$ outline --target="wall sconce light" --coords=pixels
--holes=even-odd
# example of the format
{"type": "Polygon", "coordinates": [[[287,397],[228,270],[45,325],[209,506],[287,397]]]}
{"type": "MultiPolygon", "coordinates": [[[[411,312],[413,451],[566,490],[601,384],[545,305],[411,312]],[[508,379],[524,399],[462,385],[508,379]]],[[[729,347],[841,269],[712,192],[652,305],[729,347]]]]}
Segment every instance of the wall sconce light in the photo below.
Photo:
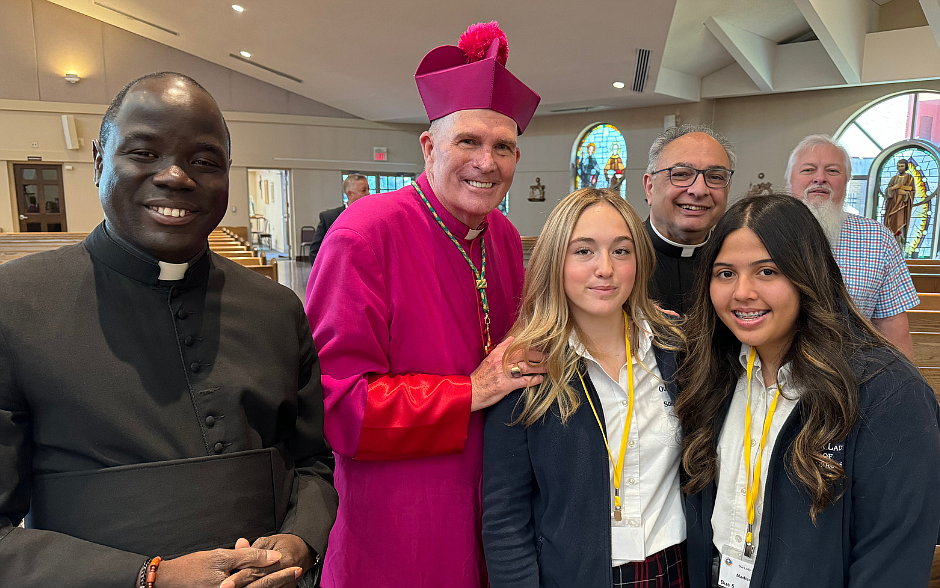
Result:
{"type": "Polygon", "coordinates": [[[64,76],[64,79],[68,82],[72,84],[74,84],[80,81],[81,79],[79,75],[74,73],[69,73],[64,76]]]}

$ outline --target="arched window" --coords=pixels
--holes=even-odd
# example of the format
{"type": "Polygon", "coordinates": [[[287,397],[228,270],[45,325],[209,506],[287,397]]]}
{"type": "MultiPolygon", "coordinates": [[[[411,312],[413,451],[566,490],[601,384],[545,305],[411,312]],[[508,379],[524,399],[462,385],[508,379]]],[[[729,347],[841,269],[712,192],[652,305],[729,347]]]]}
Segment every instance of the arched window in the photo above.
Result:
{"type": "Polygon", "coordinates": [[[898,173],[898,164],[902,158],[908,162],[906,173],[913,177],[914,193],[907,234],[903,236],[903,252],[905,257],[936,257],[940,238],[935,220],[940,161],[940,93],[929,91],[916,91],[888,95],[865,106],[841,126],[834,138],[847,149],[851,157],[852,173],[847,189],[845,208],[851,211],[884,223],[888,186],[898,173]]]}
{"type": "Polygon", "coordinates": [[[626,193],[625,174],[625,163],[627,159],[627,150],[624,138],[617,128],[610,124],[596,123],[584,129],[575,143],[572,154],[572,188],[579,189],[584,187],[607,188],[615,190],[624,198],[626,193]]]}

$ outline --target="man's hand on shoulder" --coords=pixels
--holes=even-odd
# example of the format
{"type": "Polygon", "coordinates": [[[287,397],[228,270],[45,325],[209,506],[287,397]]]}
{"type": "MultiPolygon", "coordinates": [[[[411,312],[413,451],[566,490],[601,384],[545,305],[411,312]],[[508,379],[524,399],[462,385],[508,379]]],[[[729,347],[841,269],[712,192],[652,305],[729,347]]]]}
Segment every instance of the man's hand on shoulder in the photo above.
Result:
{"type": "Polygon", "coordinates": [[[509,360],[511,368],[509,373],[503,370],[503,356],[506,349],[512,341],[513,337],[508,337],[494,348],[471,375],[472,394],[471,411],[477,411],[495,404],[513,390],[536,385],[542,382],[546,368],[538,363],[543,360],[542,353],[532,352],[528,358],[523,358],[521,351],[509,360]]]}

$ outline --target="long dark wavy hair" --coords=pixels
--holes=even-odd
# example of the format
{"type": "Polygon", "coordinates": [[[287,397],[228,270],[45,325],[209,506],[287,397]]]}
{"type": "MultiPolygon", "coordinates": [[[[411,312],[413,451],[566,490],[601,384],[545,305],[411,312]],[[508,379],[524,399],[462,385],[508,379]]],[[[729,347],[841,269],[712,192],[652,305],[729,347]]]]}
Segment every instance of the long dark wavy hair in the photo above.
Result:
{"type": "Polygon", "coordinates": [[[789,471],[805,487],[812,500],[810,512],[812,520],[841,495],[834,495],[834,484],[846,476],[842,467],[821,452],[827,443],[840,441],[848,435],[858,416],[858,382],[849,360],[859,349],[885,346],[894,349],[857,310],[850,298],[824,232],[808,208],[792,196],[779,194],[744,198],[729,209],[717,225],[703,251],[696,275],[696,301],[686,324],[687,345],[677,375],[681,393],[675,408],[683,428],[683,465],[688,476],[682,489],[689,494],[700,491],[715,478],[717,465],[716,444],[721,425],[717,417],[724,403],[729,400],[744,370],[739,361],[741,344],[717,315],[710,298],[710,284],[714,271],[713,265],[727,236],[738,229],[749,228],[757,235],[778,268],[799,292],[799,311],[791,344],[780,365],[790,364],[792,380],[802,392],[800,402],[804,417],[803,425],[786,457],[789,471]]]}

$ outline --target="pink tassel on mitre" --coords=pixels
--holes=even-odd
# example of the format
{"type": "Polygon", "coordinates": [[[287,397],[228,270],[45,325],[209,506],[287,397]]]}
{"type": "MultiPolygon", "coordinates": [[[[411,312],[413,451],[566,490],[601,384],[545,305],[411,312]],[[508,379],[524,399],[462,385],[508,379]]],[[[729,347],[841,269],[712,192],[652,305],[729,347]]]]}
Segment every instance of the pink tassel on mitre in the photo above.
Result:
{"type": "Polygon", "coordinates": [[[457,46],[468,56],[468,64],[484,58],[487,50],[493,39],[499,39],[499,47],[496,60],[505,67],[508,56],[508,41],[506,35],[499,27],[497,20],[486,23],[479,23],[470,26],[460,38],[457,46]]]}

